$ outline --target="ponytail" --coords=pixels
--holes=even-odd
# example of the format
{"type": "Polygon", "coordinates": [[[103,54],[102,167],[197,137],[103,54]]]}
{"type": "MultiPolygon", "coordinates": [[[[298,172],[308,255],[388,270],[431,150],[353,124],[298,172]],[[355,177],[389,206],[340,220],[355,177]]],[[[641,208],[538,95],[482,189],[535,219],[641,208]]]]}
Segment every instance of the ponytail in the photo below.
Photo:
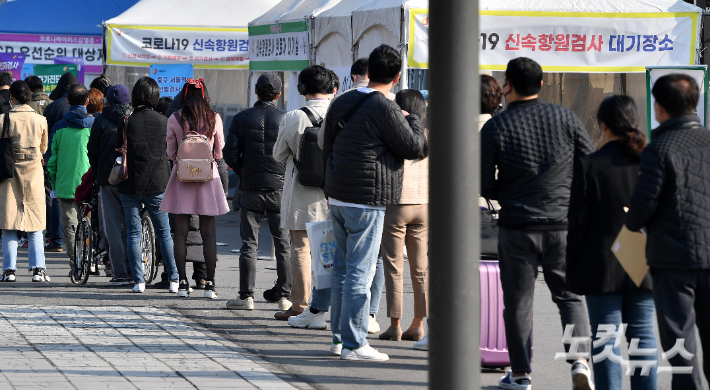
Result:
{"type": "Polygon", "coordinates": [[[604,123],[613,134],[622,138],[625,149],[628,155],[636,157],[640,156],[647,143],[646,135],[639,128],[639,120],[638,111],[633,99],[625,95],[615,95],[604,100],[600,105],[597,115],[597,122],[604,123]]]}
{"type": "Polygon", "coordinates": [[[638,129],[634,128],[623,135],[623,140],[625,148],[628,154],[634,156],[640,156],[647,143],[647,139],[645,134],[638,129]]]}

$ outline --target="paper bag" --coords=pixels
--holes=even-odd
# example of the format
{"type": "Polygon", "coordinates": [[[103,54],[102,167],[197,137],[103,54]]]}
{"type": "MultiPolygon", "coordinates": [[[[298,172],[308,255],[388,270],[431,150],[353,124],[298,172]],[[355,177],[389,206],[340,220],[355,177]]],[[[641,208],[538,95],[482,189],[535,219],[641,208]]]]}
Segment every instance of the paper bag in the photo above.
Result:
{"type": "Polygon", "coordinates": [[[333,267],[336,244],[331,219],[319,222],[307,223],[306,227],[311,253],[311,271],[312,284],[315,289],[331,288],[331,275],[333,271],[333,267]]]}
{"type": "Polygon", "coordinates": [[[635,284],[639,287],[646,275],[649,269],[646,258],[645,253],[647,238],[644,233],[640,233],[632,232],[623,226],[611,249],[626,272],[635,284]]]}

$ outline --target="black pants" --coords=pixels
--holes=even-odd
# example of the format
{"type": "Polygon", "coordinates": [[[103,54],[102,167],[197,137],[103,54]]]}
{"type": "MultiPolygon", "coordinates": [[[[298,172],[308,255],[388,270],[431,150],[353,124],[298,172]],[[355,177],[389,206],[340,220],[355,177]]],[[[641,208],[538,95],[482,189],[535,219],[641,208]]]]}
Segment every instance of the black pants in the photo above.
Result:
{"type": "Polygon", "coordinates": [[[691,359],[686,359],[678,354],[668,360],[672,367],[693,367],[692,374],[674,374],[672,380],[672,390],[699,390],[703,389],[699,364],[697,357],[697,343],[695,329],[697,325],[704,353],[703,368],[706,379],[710,379],[710,270],[682,270],[652,269],[653,285],[662,350],[667,352],[673,348],[679,339],[685,339],[684,346],[686,351],[694,355],[691,359]]]}
{"type": "MultiPolygon", "coordinates": [[[[512,371],[516,373],[531,372],[531,356],[532,314],[534,291],[538,270],[538,266],[542,266],[544,278],[551,293],[553,302],[557,304],[560,313],[563,330],[566,325],[574,325],[573,337],[591,337],[591,330],[586,303],[581,297],[568,291],[566,285],[566,231],[524,231],[499,228],[499,260],[505,308],[504,313],[505,329],[512,371]]],[[[578,345],[577,352],[589,352],[589,344],[578,345]]],[[[565,350],[569,351],[569,345],[565,345],[565,350]]]]}
{"type": "Polygon", "coordinates": [[[277,263],[277,278],[275,287],[277,291],[277,296],[290,298],[291,286],[291,271],[289,231],[280,227],[281,191],[267,192],[244,192],[239,193],[240,199],[241,217],[240,230],[242,244],[239,262],[240,272],[240,287],[239,294],[241,298],[253,297],[255,285],[258,239],[261,221],[263,217],[267,218],[274,243],[277,263]]]}

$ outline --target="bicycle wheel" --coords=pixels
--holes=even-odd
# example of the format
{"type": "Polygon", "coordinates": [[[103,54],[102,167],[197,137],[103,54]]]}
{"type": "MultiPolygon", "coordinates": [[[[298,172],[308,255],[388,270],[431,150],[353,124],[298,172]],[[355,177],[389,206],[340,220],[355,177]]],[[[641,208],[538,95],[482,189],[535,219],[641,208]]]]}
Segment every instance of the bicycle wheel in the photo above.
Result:
{"type": "Polygon", "coordinates": [[[75,259],[72,263],[72,270],[70,274],[70,279],[73,284],[84,284],[87,282],[90,270],[91,256],[91,228],[88,220],[84,215],[79,222],[77,227],[74,246],[75,246],[75,259]]]}
{"type": "Polygon", "coordinates": [[[143,270],[144,280],[146,284],[150,284],[154,280],[156,272],[155,239],[155,234],[152,222],[147,212],[144,212],[141,219],[141,226],[142,226],[140,247],[141,245],[141,263],[143,270]]]}

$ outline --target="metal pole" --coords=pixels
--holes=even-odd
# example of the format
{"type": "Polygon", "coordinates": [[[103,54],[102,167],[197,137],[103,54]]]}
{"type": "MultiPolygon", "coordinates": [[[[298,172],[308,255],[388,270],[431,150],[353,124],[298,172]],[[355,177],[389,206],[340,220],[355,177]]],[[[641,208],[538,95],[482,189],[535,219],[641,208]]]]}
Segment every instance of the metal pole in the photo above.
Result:
{"type": "Polygon", "coordinates": [[[478,198],[480,183],[480,153],[477,126],[477,115],[480,109],[478,61],[479,41],[477,0],[438,0],[430,2],[430,86],[431,96],[430,155],[430,313],[429,374],[429,388],[451,390],[480,388],[480,304],[479,277],[480,235],[478,198]]]}

